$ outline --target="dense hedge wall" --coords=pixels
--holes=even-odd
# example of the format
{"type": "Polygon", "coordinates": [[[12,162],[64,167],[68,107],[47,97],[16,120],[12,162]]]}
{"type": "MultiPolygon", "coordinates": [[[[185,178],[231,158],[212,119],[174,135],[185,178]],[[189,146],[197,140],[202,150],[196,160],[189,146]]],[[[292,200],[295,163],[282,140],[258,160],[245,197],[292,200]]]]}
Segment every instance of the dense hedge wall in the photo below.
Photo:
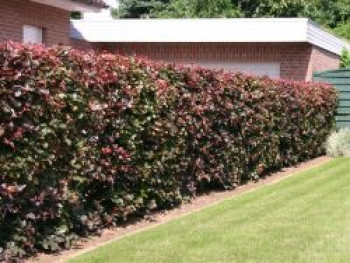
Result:
{"type": "Polygon", "coordinates": [[[324,150],[322,146],[333,127],[337,98],[335,90],[328,85],[258,78],[240,74],[231,74],[199,68],[191,69],[153,63],[145,60],[105,54],[97,55],[59,47],[25,46],[13,43],[0,43],[0,259],[29,255],[41,250],[50,252],[69,247],[76,236],[85,236],[134,216],[141,216],[155,209],[173,207],[196,194],[214,187],[231,188],[245,180],[256,179],[265,172],[320,155],[324,150]]]}

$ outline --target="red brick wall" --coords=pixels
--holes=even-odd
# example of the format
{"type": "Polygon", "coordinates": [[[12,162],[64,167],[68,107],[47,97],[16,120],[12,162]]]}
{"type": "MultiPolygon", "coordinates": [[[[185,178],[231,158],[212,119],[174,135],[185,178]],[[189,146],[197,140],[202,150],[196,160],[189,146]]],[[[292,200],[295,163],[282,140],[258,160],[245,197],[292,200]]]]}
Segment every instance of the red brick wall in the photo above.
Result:
{"type": "Polygon", "coordinates": [[[312,63],[312,67],[313,71],[320,71],[338,69],[339,67],[340,61],[340,57],[337,55],[323,49],[317,47],[313,47],[311,63],[312,63]]]}
{"type": "Polygon", "coordinates": [[[310,74],[310,70],[309,65],[311,58],[312,50],[312,46],[306,43],[292,43],[288,44],[279,44],[279,56],[278,60],[281,64],[281,78],[297,80],[311,80],[310,74]]]}
{"type": "Polygon", "coordinates": [[[0,0],[0,41],[6,41],[10,40],[20,42],[22,42],[23,25],[31,25],[44,28],[44,40],[45,44],[50,45],[62,43],[67,46],[70,42],[69,37],[69,12],[64,10],[44,5],[31,2],[28,0],[0,0]]]}
{"type": "Polygon", "coordinates": [[[103,51],[106,49],[102,47],[105,46],[101,43],[91,43],[83,40],[75,39],[71,39],[70,42],[70,46],[72,46],[74,48],[84,51],[103,51]]]}
{"type": "MultiPolygon", "coordinates": [[[[339,63],[339,57],[306,43],[103,43],[89,45],[89,48],[94,48],[101,51],[103,50],[124,55],[133,55],[144,56],[154,60],[175,61],[193,62],[200,61],[206,61],[210,60],[215,61],[250,62],[276,62],[280,63],[280,70],[281,78],[299,80],[311,80],[313,71],[318,70],[337,68],[334,66],[339,63]]],[[[80,46],[74,45],[78,48],[80,46]]]]}
{"type": "Polygon", "coordinates": [[[80,50],[87,51],[94,49],[98,49],[96,47],[96,45],[90,43],[83,40],[75,39],[71,39],[70,41],[70,45],[75,48],[80,50]]]}

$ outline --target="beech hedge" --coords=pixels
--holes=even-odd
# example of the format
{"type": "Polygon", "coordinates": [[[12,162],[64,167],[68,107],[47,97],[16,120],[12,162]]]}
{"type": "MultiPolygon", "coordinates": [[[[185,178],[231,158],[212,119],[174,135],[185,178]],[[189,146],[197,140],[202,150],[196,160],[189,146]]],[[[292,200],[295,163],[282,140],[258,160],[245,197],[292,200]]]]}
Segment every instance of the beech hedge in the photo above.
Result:
{"type": "Polygon", "coordinates": [[[230,189],[247,180],[255,180],[267,172],[324,154],[323,144],[333,129],[337,102],[337,94],[334,88],[326,84],[275,80],[200,68],[178,67],[174,65],[156,63],[143,59],[106,54],[85,53],[63,47],[51,47],[23,45],[15,43],[1,43],[0,48],[0,261],[26,257],[39,251],[56,252],[71,246],[77,237],[98,234],[102,228],[116,225],[132,217],[140,217],[156,209],[167,209],[178,205],[197,194],[215,188],[230,189]]]}

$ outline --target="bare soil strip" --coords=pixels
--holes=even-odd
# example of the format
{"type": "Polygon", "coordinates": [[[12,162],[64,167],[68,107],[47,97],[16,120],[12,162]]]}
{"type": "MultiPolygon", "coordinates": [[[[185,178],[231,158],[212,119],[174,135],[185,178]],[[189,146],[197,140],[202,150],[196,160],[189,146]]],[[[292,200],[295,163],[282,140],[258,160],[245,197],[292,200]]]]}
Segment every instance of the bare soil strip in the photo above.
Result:
{"type": "Polygon", "coordinates": [[[140,220],[121,227],[113,228],[104,230],[101,236],[95,236],[80,240],[76,248],[59,253],[54,255],[40,254],[36,257],[27,261],[29,263],[62,263],[73,257],[83,254],[127,236],[156,227],[157,226],[168,222],[174,219],[202,210],[202,209],[219,203],[223,201],[237,196],[247,192],[252,191],[264,186],[273,184],[291,176],[325,163],[331,160],[331,158],[323,156],[297,165],[293,167],[283,169],[282,171],[275,173],[255,183],[251,182],[229,191],[211,192],[208,194],[197,197],[191,201],[191,203],[184,204],[177,208],[170,210],[156,212],[149,219],[140,219],[140,220]]]}

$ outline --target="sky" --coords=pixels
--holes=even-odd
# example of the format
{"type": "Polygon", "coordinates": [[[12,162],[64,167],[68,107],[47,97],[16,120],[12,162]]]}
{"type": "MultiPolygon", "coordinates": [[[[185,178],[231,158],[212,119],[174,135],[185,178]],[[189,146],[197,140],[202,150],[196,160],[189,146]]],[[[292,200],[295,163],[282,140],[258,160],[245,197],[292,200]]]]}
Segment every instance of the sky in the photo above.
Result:
{"type": "Polygon", "coordinates": [[[106,3],[110,6],[114,8],[118,7],[118,1],[116,0],[105,0],[106,3]]]}
{"type": "MultiPolygon", "coordinates": [[[[109,9],[105,9],[98,13],[85,13],[84,15],[84,19],[87,20],[100,20],[112,19],[109,9]]],[[[117,8],[118,6],[119,5],[117,0],[105,0],[106,3],[112,8],[117,8]]]]}

